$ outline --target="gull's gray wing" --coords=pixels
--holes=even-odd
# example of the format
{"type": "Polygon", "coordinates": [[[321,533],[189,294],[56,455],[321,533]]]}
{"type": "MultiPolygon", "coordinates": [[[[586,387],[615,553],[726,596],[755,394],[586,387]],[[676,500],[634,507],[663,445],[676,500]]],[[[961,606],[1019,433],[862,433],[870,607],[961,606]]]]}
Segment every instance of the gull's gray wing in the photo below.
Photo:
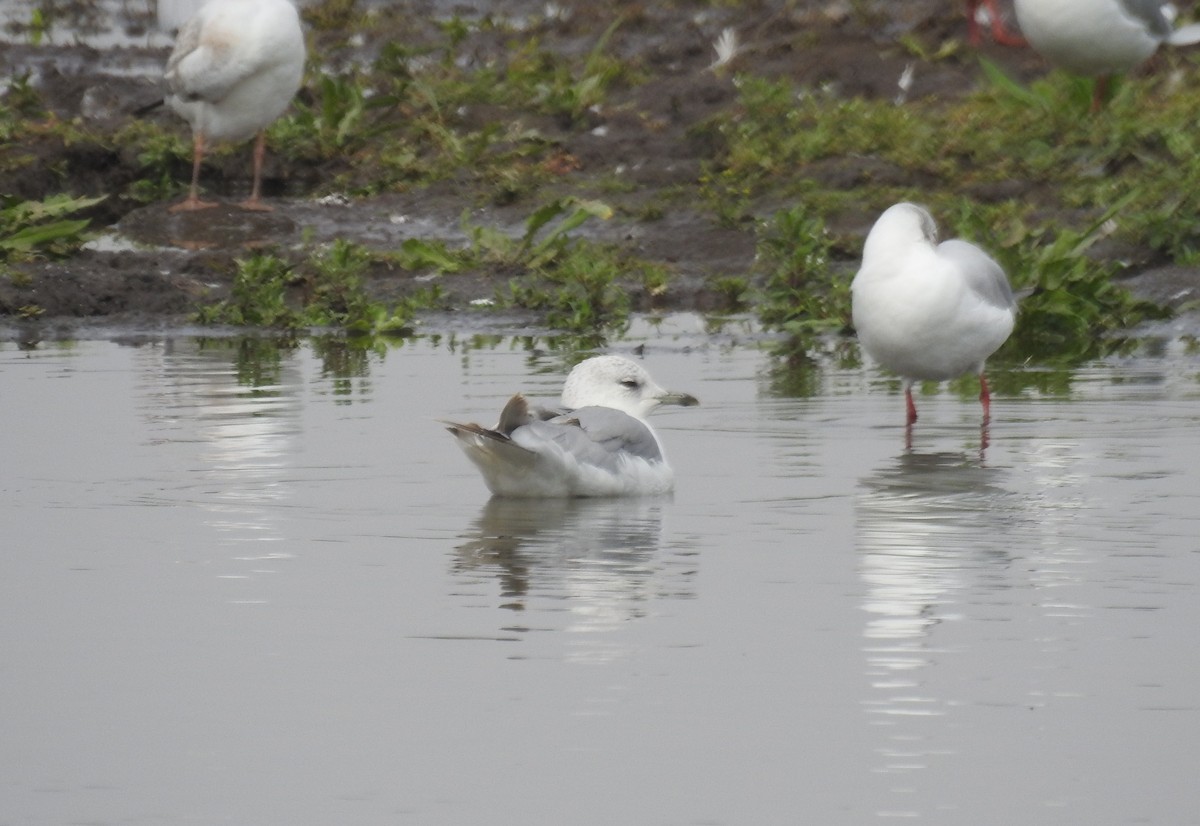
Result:
{"type": "Polygon", "coordinates": [[[1002,268],[997,262],[975,245],[959,239],[953,239],[941,243],[938,247],[939,254],[957,265],[970,289],[989,304],[1001,309],[1015,309],[1016,303],[1009,282],[1002,268]]]}
{"type": "Polygon", "coordinates": [[[644,422],[619,410],[607,407],[591,406],[575,410],[552,421],[567,419],[578,422],[580,427],[592,441],[612,453],[628,453],[649,460],[656,461],[662,459],[661,449],[656,438],[648,425],[644,422]]]}
{"type": "Polygon", "coordinates": [[[1144,25],[1151,35],[1161,41],[1166,41],[1172,34],[1172,24],[1162,12],[1162,0],[1120,0],[1120,4],[1128,15],[1144,25]]]}
{"type": "Polygon", "coordinates": [[[534,419],[523,424],[511,432],[511,443],[535,452],[539,443],[552,442],[581,464],[616,471],[623,458],[631,455],[651,461],[661,461],[663,457],[656,438],[645,423],[619,410],[603,407],[584,407],[549,420],[534,419]]]}

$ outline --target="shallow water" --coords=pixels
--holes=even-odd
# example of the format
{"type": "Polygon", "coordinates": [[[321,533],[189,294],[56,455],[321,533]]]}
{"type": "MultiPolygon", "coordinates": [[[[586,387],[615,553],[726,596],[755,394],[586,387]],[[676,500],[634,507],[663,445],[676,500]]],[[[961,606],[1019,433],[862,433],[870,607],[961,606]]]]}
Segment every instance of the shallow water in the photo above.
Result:
{"type": "Polygon", "coordinates": [[[554,397],[569,359],[513,340],[424,336],[378,356],[309,343],[282,355],[259,343],[190,339],[0,346],[2,575],[0,579],[0,824],[726,824],[915,822],[941,824],[1200,823],[1195,771],[1200,755],[1200,667],[1191,636],[1200,621],[1200,361],[1179,344],[1066,373],[996,372],[992,427],[982,451],[978,404],[945,388],[918,398],[922,418],[906,451],[898,386],[869,369],[831,366],[786,383],[736,328],[709,338],[694,319],[638,327],[617,352],[645,343],[645,364],[664,385],[699,395],[703,407],[660,411],[655,420],[680,479],[669,499],[524,503],[493,500],[436,418],[492,419],[513,389],[554,397]]]}

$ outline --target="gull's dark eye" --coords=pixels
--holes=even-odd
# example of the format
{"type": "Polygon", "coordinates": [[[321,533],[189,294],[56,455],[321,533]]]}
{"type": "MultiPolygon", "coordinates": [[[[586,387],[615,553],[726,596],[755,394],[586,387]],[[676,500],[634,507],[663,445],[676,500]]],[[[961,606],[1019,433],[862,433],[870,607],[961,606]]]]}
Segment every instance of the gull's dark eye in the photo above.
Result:
{"type": "Polygon", "coordinates": [[[620,381],[620,384],[624,387],[631,390],[635,390],[639,388],[640,384],[637,380],[633,379],[625,379],[620,381]]]}

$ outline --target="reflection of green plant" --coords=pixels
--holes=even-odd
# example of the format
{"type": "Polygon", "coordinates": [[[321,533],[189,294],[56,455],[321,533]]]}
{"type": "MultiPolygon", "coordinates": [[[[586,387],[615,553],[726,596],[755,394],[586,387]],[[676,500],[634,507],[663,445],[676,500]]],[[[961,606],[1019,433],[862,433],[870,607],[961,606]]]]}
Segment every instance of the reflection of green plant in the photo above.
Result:
{"type": "Polygon", "coordinates": [[[310,343],[321,364],[320,377],[330,382],[331,392],[334,396],[340,397],[339,402],[346,403],[355,391],[355,379],[365,380],[369,377],[371,356],[384,357],[389,346],[394,346],[403,339],[361,335],[349,337],[325,335],[311,338],[310,343]]]}
{"type": "Polygon", "coordinates": [[[283,355],[296,350],[298,340],[291,336],[277,337],[248,337],[234,339],[218,339],[206,342],[207,346],[228,347],[231,343],[236,349],[234,363],[237,382],[241,386],[257,389],[256,396],[268,394],[277,396],[283,381],[283,355]]]}
{"type": "Polygon", "coordinates": [[[29,259],[37,255],[62,256],[74,251],[87,240],[86,229],[90,223],[89,219],[74,219],[63,217],[90,207],[104,200],[104,196],[92,198],[77,198],[66,195],[47,196],[43,201],[21,201],[12,197],[0,195],[0,261],[29,259]]]}
{"type": "Polygon", "coordinates": [[[821,392],[825,367],[831,364],[841,369],[854,369],[861,366],[859,349],[853,339],[844,336],[820,335],[809,332],[786,337],[774,343],[771,349],[771,360],[767,373],[769,391],[771,395],[783,397],[811,397],[821,392]]]}
{"type": "MultiPolygon", "coordinates": [[[[1070,393],[1075,372],[1073,365],[1065,361],[1057,364],[1040,365],[1038,369],[1030,369],[1026,363],[1006,359],[1001,356],[988,361],[987,378],[990,390],[994,394],[1013,397],[1027,391],[1034,391],[1041,397],[1064,397],[1070,393]]],[[[980,386],[976,376],[969,374],[950,381],[949,388],[965,400],[978,395],[980,386]]]]}

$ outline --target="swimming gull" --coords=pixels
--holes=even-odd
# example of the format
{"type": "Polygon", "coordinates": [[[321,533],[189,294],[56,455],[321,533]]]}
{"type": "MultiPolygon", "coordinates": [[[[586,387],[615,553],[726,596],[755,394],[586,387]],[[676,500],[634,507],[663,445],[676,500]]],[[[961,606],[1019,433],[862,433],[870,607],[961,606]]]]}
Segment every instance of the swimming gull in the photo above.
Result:
{"type": "Polygon", "coordinates": [[[872,359],[903,378],[908,426],[918,419],[911,388],[915,380],[946,380],[973,370],[980,376],[980,396],[985,424],[990,416],[990,392],[983,372],[985,360],[1007,340],[1014,327],[1017,305],[1008,281],[1000,265],[975,245],[956,239],[938,243],[936,225],[928,210],[911,203],[899,203],[887,209],[872,227],[865,241],[862,265],[851,284],[853,321],[862,347],[872,359]]]}
{"type": "Polygon", "coordinates": [[[643,418],[664,404],[687,406],[699,404],[692,395],[663,390],[643,367],[623,357],[603,354],[586,360],[575,366],[566,379],[561,397],[562,409],[544,409],[533,406],[519,393],[506,404],[495,427],[445,422],[468,458],[479,468],[489,489],[494,495],[514,497],[572,497],[627,496],[666,493],[673,489],[674,476],[656,434],[643,418]]]}
{"type": "Polygon", "coordinates": [[[198,198],[198,181],[202,158],[211,140],[241,141],[257,133],[253,157],[253,183],[250,197],[240,205],[251,210],[271,210],[259,200],[265,144],[265,128],[282,114],[301,85],[306,54],[304,40],[296,7],[288,0],[209,0],[181,29],[164,74],[168,89],[166,104],[190,123],[193,131],[193,174],[188,198],[170,209],[184,211],[216,206],[198,198]]]}
{"type": "Polygon", "coordinates": [[[1020,26],[1033,48],[1051,63],[1069,72],[1098,78],[1093,93],[1093,111],[1102,105],[1111,75],[1127,72],[1151,57],[1162,44],[1191,45],[1200,42],[1200,25],[1194,24],[1173,29],[1174,9],[1155,0],[1016,0],[1015,9],[1020,26]]]}
{"type": "Polygon", "coordinates": [[[1011,32],[1005,24],[996,0],[966,0],[969,40],[974,45],[979,45],[982,40],[978,17],[981,6],[985,7],[992,34],[993,40],[1001,45],[1014,46],[1026,46],[1026,40],[1018,34],[1011,32]]]}

